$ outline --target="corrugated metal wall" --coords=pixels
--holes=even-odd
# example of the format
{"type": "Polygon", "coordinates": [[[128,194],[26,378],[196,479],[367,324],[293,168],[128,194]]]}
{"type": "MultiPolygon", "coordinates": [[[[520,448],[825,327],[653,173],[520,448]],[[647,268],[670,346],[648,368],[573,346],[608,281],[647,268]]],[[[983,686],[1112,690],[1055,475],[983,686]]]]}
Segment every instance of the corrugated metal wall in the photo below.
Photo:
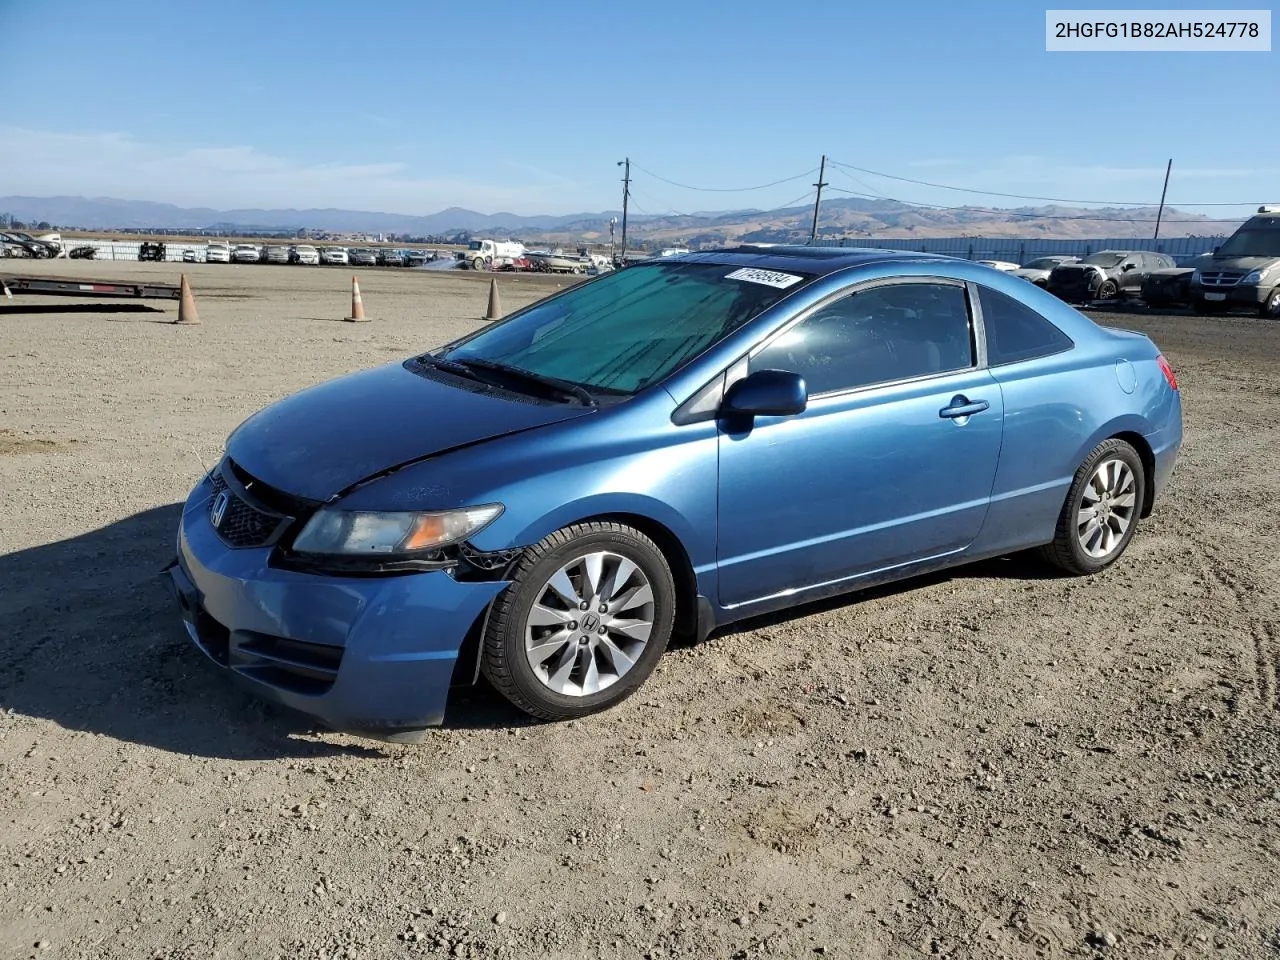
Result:
{"type": "Polygon", "coordinates": [[[1024,263],[1041,256],[1058,255],[1086,256],[1100,250],[1144,250],[1170,254],[1180,262],[1208,252],[1225,241],[1221,237],[1181,237],[1158,240],[1127,238],[1104,238],[1079,240],[957,237],[913,240],[907,239],[848,238],[819,241],[828,246],[881,248],[936,253],[974,260],[988,259],[1024,263]]]}

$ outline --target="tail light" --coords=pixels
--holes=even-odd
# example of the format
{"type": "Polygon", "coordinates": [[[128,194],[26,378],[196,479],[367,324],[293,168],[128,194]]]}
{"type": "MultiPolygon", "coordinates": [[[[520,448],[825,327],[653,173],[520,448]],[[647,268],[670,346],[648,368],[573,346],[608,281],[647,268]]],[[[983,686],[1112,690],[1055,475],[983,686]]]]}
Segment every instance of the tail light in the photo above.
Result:
{"type": "Polygon", "coordinates": [[[1173,370],[1163,355],[1159,355],[1156,360],[1171,389],[1178,390],[1177,380],[1173,370]]]}

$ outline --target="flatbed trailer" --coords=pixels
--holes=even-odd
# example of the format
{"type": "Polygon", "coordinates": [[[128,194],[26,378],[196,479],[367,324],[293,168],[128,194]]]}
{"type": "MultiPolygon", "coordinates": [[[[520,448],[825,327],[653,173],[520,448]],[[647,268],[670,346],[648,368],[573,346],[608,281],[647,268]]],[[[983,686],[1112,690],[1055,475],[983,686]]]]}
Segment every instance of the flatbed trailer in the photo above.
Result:
{"type": "Polygon", "coordinates": [[[122,281],[44,276],[12,276],[0,274],[0,282],[5,296],[10,297],[17,294],[113,298],[178,300],[182,297],[179,285],[152,282],[122,281]]]}

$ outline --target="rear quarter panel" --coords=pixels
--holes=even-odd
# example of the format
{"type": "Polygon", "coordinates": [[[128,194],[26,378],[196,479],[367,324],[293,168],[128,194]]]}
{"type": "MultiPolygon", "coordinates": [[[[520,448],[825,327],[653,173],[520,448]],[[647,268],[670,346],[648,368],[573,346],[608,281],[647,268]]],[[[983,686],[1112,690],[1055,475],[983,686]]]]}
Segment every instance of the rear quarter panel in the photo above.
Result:
{"type": "Polygon", "coordinates": [[[971,553],[991,553],[1020,549],[1052,541],[1058,517],[1077,468],[1102,440],[1127,432],[1142,437],[1155,457],[1155,472],[1149,480],[1158,494],[1172,466],[1182,435],[1180,398],[1168,385],[1156,361],[1158,350],[1145,336],[1101,328],[1056,300],[1040,310],[1076,341],[1076,347],[1054,356],[996,367],[991,370],[1002,391],[1005,408],[1005,430],[987,522],[971,553]]]}

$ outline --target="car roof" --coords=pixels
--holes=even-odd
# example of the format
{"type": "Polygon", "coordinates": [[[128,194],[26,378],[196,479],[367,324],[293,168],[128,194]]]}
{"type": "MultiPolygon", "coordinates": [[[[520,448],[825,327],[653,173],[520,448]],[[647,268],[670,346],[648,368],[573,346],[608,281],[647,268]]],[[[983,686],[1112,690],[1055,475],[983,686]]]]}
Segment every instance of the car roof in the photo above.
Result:
{"type": "Polygon", "coordinates": [[[744,245],[740,246],[665,257],[662,262],[680,262],[730,264],[782,272],[790,270],[822,276],[851,267],[874,263],[895,262],[942,262],[947,263],[970,262],[961,258],[911,251],[869,248],[831,247],[796,245],[780,245],[764,247],[744,245]]]}

